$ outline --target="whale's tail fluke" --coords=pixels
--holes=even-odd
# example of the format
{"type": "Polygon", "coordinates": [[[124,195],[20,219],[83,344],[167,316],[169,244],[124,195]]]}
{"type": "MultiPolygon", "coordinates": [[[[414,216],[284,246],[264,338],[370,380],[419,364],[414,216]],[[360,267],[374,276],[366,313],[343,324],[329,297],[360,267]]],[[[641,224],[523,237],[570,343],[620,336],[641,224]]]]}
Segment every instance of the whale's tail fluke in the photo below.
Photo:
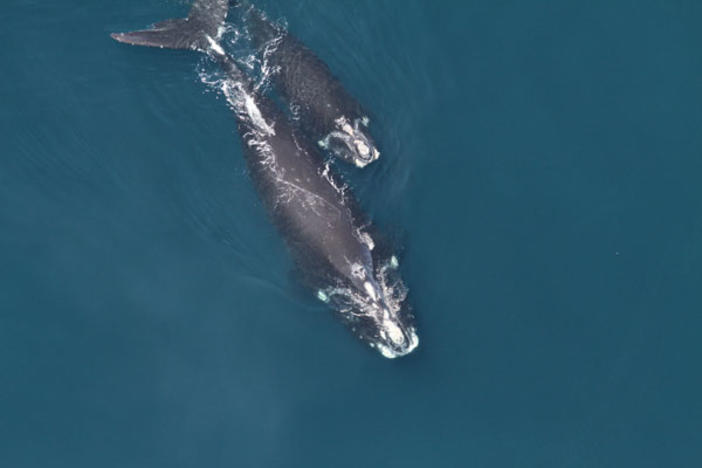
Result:
{"type": "Polygon", "coordinates": [[[195,0],[187,17],[185,18],[169,19],[155,24],[150,29],[121,33],[112,33],[111,37],[120,42],[137,45],[176,49],[188,49],[206,52],[218,38],[227,15],[230,0],[195,0]]]}

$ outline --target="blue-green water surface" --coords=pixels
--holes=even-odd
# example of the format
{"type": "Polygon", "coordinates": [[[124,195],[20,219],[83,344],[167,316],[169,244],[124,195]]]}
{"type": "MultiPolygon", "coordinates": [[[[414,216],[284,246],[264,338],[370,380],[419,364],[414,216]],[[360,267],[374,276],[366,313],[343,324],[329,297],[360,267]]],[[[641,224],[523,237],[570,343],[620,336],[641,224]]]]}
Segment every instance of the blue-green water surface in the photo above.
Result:
{"type": "Polygon", "coordinates": [[[382,159],[362,172],[348,170],[348,179],[366,211],[399,247],[402,271],[419,319],[420,346],[413,355],[388,361],[355,339],[310,292],[300,288],[281,238],[270,223],[247,176],[233,117],[222,99],[199,81],[199,57],[187,52],[130,47],[112,42],[107,33],[135,29],[188,11],[185,0],[11,0],[2,7],[0,115],[0,467],[42,467],[702,467],[702,345],[702,3],[690,1],[659,1],[267,0],[256,3],[313,48],[371,112],[382,159]]]}

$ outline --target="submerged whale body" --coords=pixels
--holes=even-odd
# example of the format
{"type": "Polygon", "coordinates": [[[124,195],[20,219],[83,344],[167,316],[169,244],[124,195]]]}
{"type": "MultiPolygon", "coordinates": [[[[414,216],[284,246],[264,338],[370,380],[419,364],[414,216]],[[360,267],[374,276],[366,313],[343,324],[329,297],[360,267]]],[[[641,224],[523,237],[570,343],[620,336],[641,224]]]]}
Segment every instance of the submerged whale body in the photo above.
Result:
{"type": "Polygon", "coordinates": [[[356,99],[351,96],[322,60],[299,40],[284,29],[269,21],[260,10],[250,6],[245,14],[247,28],[255,45],[263,51],[264,59],[273,72],[272,81],[277,91],[290,105],[304,130],[320,146],[338,157],[359,167],[363,167],[379,158],[380,153],[368,131],[369,118],[356,99]]]}
{"type": "Polygon", "coordinates": [[[206,53],[220,65],[226,76],[221,88],[235,114],[249,171],[260,196],[310,285],[316,288],[318,298],[330,304],[355,334],[386,357],[391,358],[404,355],[412,351],[418,343],[413,316],[406,303],[406,289],[397,276],[397,261],[394,256],[384,259],[374,252],[373,240],[350,192],[342,188],[338,179],[313,146],[297,134],[296,129],[271,99],[256,91],[251,81],[219,44],[218,37],[227,14],[229,0],[196,0],[187,18],[167,20],[156,24],[151,29],[111,35],[115,40],[130,44],[165,48],[188,49],[206,53]]]}

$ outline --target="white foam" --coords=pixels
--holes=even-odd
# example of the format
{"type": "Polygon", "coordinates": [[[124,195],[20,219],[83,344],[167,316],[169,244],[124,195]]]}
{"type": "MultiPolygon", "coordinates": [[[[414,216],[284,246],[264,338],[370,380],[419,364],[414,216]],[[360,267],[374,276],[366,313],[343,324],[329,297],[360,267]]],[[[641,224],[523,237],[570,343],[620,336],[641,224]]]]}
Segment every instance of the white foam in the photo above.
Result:
{"type": "Polygon", "coordinates": [[[329,302],[329,298],[327,294],[322,290],[318,290],[317,294],[317,298],[323,302],[327,303],[329,302]]]}
{"type": "Polygon", "coordinates": [[[225,52],[222,48],[213,38],[208,35],[206,35],[206,37],[210,45],[210,49],[211,49],[219,55],[223,56],[224,54],[225,56],[225,52]]]}
{"type": "Polygon", "coordinates": [[[252,96],[246,94],[245,99],[245,105],[246,111],[252,122],[257,128],[263,132],[268,135],[275,135],[275,132],[272,126],[267,123],[263,117],[255,101],[252,96]]]}

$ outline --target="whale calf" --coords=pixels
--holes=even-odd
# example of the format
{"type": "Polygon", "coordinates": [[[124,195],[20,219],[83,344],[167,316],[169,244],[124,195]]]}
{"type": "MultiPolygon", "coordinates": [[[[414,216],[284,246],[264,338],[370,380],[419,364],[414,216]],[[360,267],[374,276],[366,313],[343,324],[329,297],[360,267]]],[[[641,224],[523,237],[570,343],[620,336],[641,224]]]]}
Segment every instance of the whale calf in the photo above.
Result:
{"type": "Polygon", "coordinates": [[[298,39],[286,30],[268,20],[263,12],[245,2],[233,2],[246,10],[244,14],[248,31],[255,46],[260,49],[268,67],[272,72],[272,81],[276,90],[294,111],[295,115],[304,131],[322,147],[336,156],[359,167],[364,167],[379,158],[380,154],[368,130],[370,119],[357,100],[349,93],[321,59],[298,39]]]}
{"type": "Polygon", "coordinates": [[[366,222],[349,189],[345,188],[314,145],[308,142],[271,99],[260,93],[219,42],[228,9],[228,0],[196,0],[186,18],[171,19],[157,23],[150,29],[110,35],[116,40],[128,44],[177,49],[189,49],[207,54],[220,66],[225,76],[221,88],[234,112],[248,168],[258,193],[305,277],[305,282],[316,289],[317,297],[332,306],[341,318],[357,336],[388,358],[405,355],[417,347],[418,341],[413,315],[406,300],[406,290],[397,273],[397,258],[391,254],[384,259],[376,250],[366,222]]]}

